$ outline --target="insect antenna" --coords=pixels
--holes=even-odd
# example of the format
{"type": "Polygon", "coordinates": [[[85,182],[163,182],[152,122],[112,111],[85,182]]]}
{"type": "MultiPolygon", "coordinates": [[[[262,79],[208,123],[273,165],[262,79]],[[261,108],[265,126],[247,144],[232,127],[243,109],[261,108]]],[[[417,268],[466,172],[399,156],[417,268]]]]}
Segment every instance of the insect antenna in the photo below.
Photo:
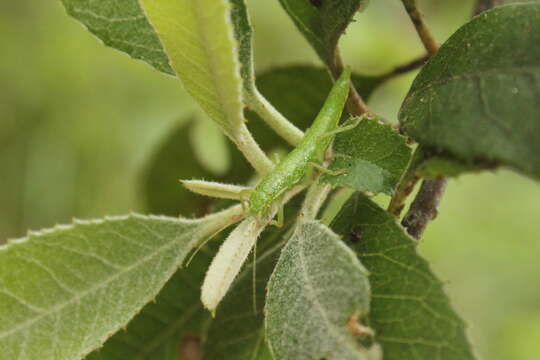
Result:
{"type": "Polygon", "coordinates": [[[256,300],[257,292],[257,287],[256,289],[257,283],[256,273],[257,259],[257,241],[255,241],[253,251],[253,255],[252,276],[252,299],[254,315],[257,316],[257,298],[256,300]]]}
{"type": "Polygon", "coordinates": [[[214,238],[222,231],[220,230],[218,231],[217,231],[206,239],[203,243],[200,244],[197,248],[192,254],[188,260],[185,265],[185,267],[189,267],[190,264],[194,258],[201,250],[205,245],[214,238]]]}

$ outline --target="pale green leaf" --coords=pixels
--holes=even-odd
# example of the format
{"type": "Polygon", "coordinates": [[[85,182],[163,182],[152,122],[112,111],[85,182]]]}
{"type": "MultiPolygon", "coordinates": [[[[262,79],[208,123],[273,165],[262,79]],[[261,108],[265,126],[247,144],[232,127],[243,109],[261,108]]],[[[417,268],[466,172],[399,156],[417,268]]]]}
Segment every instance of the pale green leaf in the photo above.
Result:
{"type": "Polygon", "coordinates": [[[211,246],[205,247],[199,251],[187,267],[178,270],[167,283],[153,302],[146,305],[140,313],[132,319],[125,330],[120,330],[105,343],[103,347],[89,356],[86,360],[115,360],[119,359],[142,360],[177,360],[183,343],[189,340],[202,342],[211,319],[210,314],[203,307],[200,301],[200,289],[204,276],[212,258],[215,254],[218,241],[212,241],[211,246]]]}
{"type": "Polygon", "coordinates": [[[283,230],[271,229],[272,233],[265,238],[259,240],[259,247],[272,246],[266,250],[259,249],[256,270],[256,290],[253,289],[252,275],[253,267],[251,262],[246,263],[244,270],[239,274],[234,283],[218,308],[216,316],[209,328],[204,349],[204,360],[257,360],[270,359],[265,339],[263,310],[266,285],[274,267],[282,244],[275,235],[283,235],[283,230]],[[256,309],[253,301],[255,294],[256,309]]]}
{"type": "Polygon", "coordinates": [[[398,134],[390,125],[384,124],[373,118],[365,118],[354,129],[338,134],[335,139],[333,157],[329,168],[334,171],[347,170],[344,174],[334,176],[330,175],[323,175],[323,181],[336,186],[348,186],[356,190],[370,192],[375,194],[379,193],[392,194],[404,171],[407,167],[411,156],[411,149],[406,143],[406,138],[398,134]]]}
{"type": "Polygon", "coordinates": [[[346,247],[339,237],[325,226],[316,222],[309,222],[298,225],[291,239],[284,248],[268,285],[268,292],[266,306],[266,329],[270,348],[275,359],[290,360],[301,360],[324,359],[328,360],[369,359],[368,352],[354,336],[348,325],[351,319],[364,316],[369,312],[370,290],[367,273],[352,251],[346,247]]]}
{"type": "Polygon", "coordinates": [[[288,221],[283,228],[267,227],[257,242],[256,286],[254,290],[252,282],[253,276],[253,265],[247,261],[244,269],[238,276],[217,310],[216,316],[208,331],[204,351],[206,360],[272,360],[265,337],[263,309],[265,301],[267,283],[278,259],[283,244],[290,236],[289,230],[296,220],[296,215],[302,201],[301,196],[291,200],[285,209],[285,217],[288,221]]]}
{"type": "Polygon", "coordinates": [[[144,14],[137,0],[124,0],[120,1],[108,0],[62,0],[68,14],[78,20],[107,45],[124,52],[136,59],[140,59],[160,71],[174,76],[174,71],[169,63],[169,59],[157,35],[144,14]]]}
{"type": "Polygon", "coordinates": [[[367,0],[279,0],[283,7],[292,19],[299,30],[306,38],[322,60],[331,68],[335,68],[335,56],[339,39],[349,24],[353,20],[354,14],[367,4],[367,0]]]}
{"type": "MultiPolygon", "coordinates": [[[[184,343],[199,340],[204,349],[206,359],[233,360],[269,360],[267,348],[260,343],[260,337],[243,337],[253,330],[263,335],[263,318],[261,313],[265,294],[264,289],[279,254],[283,236],[290,225],[281,228],[271,227],[264,232],[258,244],[257,293],[258,314],[254,315],[252,297],[252,267],[250,263],[242,271],[218,310],[216,318],[212,320],[200,300],[200,289],[210,262],[217,252],[221,241],[227,237],[225,231],[197,253],[187,267],[179,269],[168,282],[153,302],[145,306],[141,312],[130,322],[125,331],[121,329],[105,343],[103,347],[89,356],[86,360],[115,360],[119,359],[144,360],[177,360],[184,343]],[[231,346],[226,353],[220,351],[226,346],[231,346]],[[238,338],[233,344],[229,341],[238,338]],[[249,315],[240,317],[236,314],[249,315]]],[[[292,215],[299,205],[299,200],[293,200],[293,206],[286,209],[288,215],[292,215]]]]}
{"type": "Polygon", "coordinates": [[[400,121],[405,132],[427,148],[445,152],[468,164],[498,163],[512,167],[534,178],[540,178],[540,53],[540,2],[530,2],[501,7],[483,13],[461,28],[448,40],[422,70],[414,82],[400,112],[400,121]]]}
{"type": "Polygon", "coordinates": [[[464,323],[452,308],[444,290],[442,282],[433,274],[427,262],[416,252],[417,243],[405,233],[394,217],[363,195],[358,194],[349,201],[334,220],[331,227],[346,238],[369,272],[372,292],[371,308],[368,325],[375,331],[377,342],[383,346],[384,360],[470,360],[474,359],[470,345],[467,340],[464,323]]]}
{"type": "Polygon", "coordinates": [[[230,17],[231,5],[227,0],[183,0],[179,1],[169,0],[140,0],[142,7],[161,40],[170,59],[173,68],[187,90],[201,106],[210,117],[220,125],[227,135],[234,139],[238,137],[239,130],[243,125],[242,80],[240,76],[240,63],[238,59],[238,44],[235,39],[232,21],[230,17]]]}
{"type": "Polygon", "coordinates": [[[89,222],[78,221],[71,225],[31,234],[26,238],[12,242],[0,249],[0,340],[1,355],[8,359],[79,359],[100,346],[112,334],[122,327],[147,303],[154,298],[165,283],[182,263],[187,253],[206,238],[231,222],[231,217],[242,210],[238,207],[200,220],[192,220],[134,215],[89,222]]]}

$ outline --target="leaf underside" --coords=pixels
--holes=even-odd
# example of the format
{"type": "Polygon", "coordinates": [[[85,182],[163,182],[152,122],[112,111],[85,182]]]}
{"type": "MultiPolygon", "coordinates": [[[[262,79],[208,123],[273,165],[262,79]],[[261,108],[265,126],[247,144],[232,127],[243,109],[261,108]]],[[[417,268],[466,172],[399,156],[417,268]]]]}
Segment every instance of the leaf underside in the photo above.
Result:
{"type": "Polygon", "coordinates": [[[405,132],[426,147],[451,154],[468,165],[500,163],[514,168],[533,178],[540,179],[540,69],[540,2],[532,2],[505,6],[488,11],[477,17],[456,32],[422,70],[414,82],[400,112],[400,122],[405,132]]]}
{"type": "Polygon", "coordinates": [[[163,44],[172,66],[186,89],[205,111],[223,130],[232,140],[237,138],[239,129],[243,126],[242,80],[240,74],[240,65],[237,52],[238,48],[238,43],[235,38],[231,15],[231,4],[226,0],[192,0],[186,1],[164,0],[160,1],[150,0],[141,0],[141,5],[163,44]]]}
{"type": "Polygon", "coordinates": [[[275,359],[307,360],[324,358],[328,360],[367,359],[367,350],[359,344],[347,327],[350,317],[365,315],[369,310],[370,293],[367,273],[354,254],[344,244],[339,237],[322,224],[315,222],[308,222],[297,227],[294,234],[283,250],[277,265],[268,284],[268,295],[266,305],[266,327],[269,344],[275,359]]]}
{"type": "Polygon", "coordinates": [[[465,325],[452,308],[441,283],[433,273],[428,264],[416,251],[417,243],[407,235],[393,217],[365,196],[360,194],[352,197],[334,220],[331,226],[334,231],[343,235],[369,272],[372,292],[371,309],[367,323],[376,333],[375,340],[383,346],[384,360],[473,360],[474,356],[465,334],[465,325]]]}
{"type": "Polygon", "coordinates": [[[122,327],[148,302],[154,298],[165,283],[181,264],[185,256],[201,239],[199,235],[210,220],[193,221],[161,217],[146,217],[134,215],[92,222],[77,222],[71,226],[30,234],[27,238],[11,242],[8,246],[0,249],[0,337],[0,348],[5,359],[79,359],[102,344],[113,333],[122,327]]]}

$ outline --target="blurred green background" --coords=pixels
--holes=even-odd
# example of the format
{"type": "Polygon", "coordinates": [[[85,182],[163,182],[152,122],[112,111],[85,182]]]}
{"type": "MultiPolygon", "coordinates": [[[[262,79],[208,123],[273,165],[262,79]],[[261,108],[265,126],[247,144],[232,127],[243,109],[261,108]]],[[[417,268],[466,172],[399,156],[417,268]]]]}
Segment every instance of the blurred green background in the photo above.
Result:
{"type": "MultiPolygon", "coordinates": [[[[148,158],[171,130],[177,128],[179,119],[196,112],[197,108],[176,80],[158,73],[147,66],[103,45],[75,21],[67,17],[59,1],[43,2],[19,0],[0,2],[0,240],[24,236],[27,229],[38,229],[72,221],[71,217],[90,218],[136,211],[145,212],[140,176],[148,158]]],[[[483,360],[537,360],[540,356],[540,200],[540,186],[531,180],[505,170],[499,172],[464,176],[451,182],[439,219],[429,228],[420,248],[440,277],[448,282],[447,289],[455,306],[470,325],[471,338],[483,360]]],[[[384,72],[422,54],[423,50],[398,0],[375,0],[349,29],[342,43],[344,59],[358,71],[373,74],[384,72]]],[[[255,44],[257,69],[262,70],[285,64],[319,64],[318,59],[281,9],[277,0],[249,0],[256,33],[255,44]]],[[[438,39],[442,41],[469,18],[472,6],[471,0],[425,0],[421,5],[438,39]]],[[[394,80],[377,90],[370,104],[375,111],[394,120],[414,73],[394,80]]]]}

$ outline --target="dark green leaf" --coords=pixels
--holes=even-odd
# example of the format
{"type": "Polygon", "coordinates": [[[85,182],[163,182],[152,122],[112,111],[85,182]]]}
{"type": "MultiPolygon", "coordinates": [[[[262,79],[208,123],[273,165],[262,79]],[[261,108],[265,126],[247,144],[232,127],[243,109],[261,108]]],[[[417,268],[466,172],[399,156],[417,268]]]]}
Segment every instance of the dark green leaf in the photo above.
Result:
{"type": "Polygon", "coordinates": [[[458,160],[454,158],[440,155],[435,155],[437,156],[430,157],[420,163],[416,170],[416,174],[421,177],[427,178],[448,177],[456,177],[463,174],[478,171],[481,169],[489,168],[487,164],[469,164],[458,160]]]}
{"type": "Polygon", "coordinates": [[[367,0],[320,0],[316,1],[300,0],[279,0],[283,7],[292,19],[299,30],[303,34],[319,56],[330,68],[334,68],[335,64],[335,56],[339,39],[353,18],[355,14],[362,7],[367,4],[367,0]]]}
{"type": "Polygon", "coordinates": [[[406,138],[398,134],[390,125],[384,124],[373,118],[363,119],[354,129],[338,134],[335,140],[333,158],[330,169],[336,171],[346,169],[346,173],[337,176],[323,175],[323,181],[336,186],[348,186],[360,191],[365,191],[373,193],[385,193],[391,196],[410,160],[411,150],[406,143],[406,138]]]}
{"type": "Polygon", "coordinates": [[[393,217],[363,195],[358,194],[349,201],[334,220],[331,227],[337,232],[347,237],[351,246],[370,273],[370,280],[372,291],[371,311],[368,324],[376,331],[376,341],[382,345],[385,360],[467,360],[474,359],[470,346],[465,335],[465,325],[452,308],[441,283],[432,272],[428,264],[416,251],[417,243],[404,232],[393,217]]]}
{"type": "Polygon", "coordinates": [[[400,112],[400,120],[403,130],[427,148],[449,153],[468,164],[496,162],[513,167],[534,178],[540,179],[540,68],[540,2],[531,2],[505,6],[483,13],[457,31],[423,69],[414,82],[400,112]]]}
{"type": "Polygon", "coordinates": [[[142,60],[160,71],[172,75],[176,74],[169,63],[169,59],[156,33],[144,14],[137,0],[112,1],[108,0],[61,0],[69,14],[87,27],[89,31],[102,40],[106,45],[127,53],[133,58],[142,60]]]}
{"type": "Polygon", "coordinates": [[[270,349],[276,359],[307,360],[323,358],[327,360],[368,359],[369,353],[360,343],[348,327],[348,323],[369,313],[370,291],[367,273],[356,257],[337,235],[325,226],[315,221],[298,225],[292,237],[283,250],[268,285],[268,295],[266,305],[266,328],[270,349]]]}

